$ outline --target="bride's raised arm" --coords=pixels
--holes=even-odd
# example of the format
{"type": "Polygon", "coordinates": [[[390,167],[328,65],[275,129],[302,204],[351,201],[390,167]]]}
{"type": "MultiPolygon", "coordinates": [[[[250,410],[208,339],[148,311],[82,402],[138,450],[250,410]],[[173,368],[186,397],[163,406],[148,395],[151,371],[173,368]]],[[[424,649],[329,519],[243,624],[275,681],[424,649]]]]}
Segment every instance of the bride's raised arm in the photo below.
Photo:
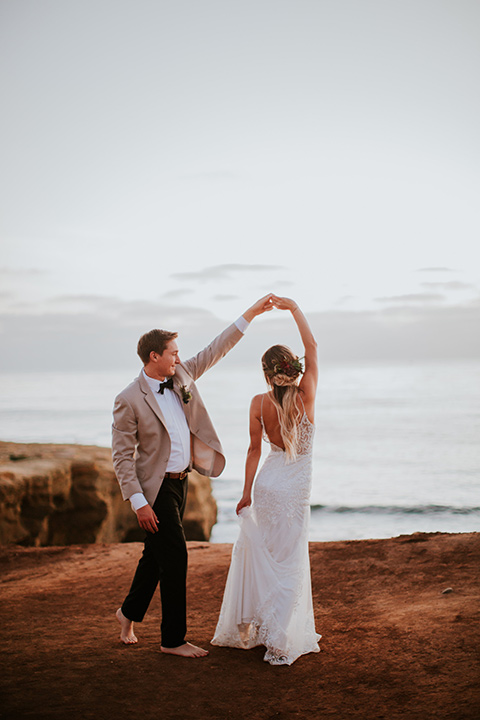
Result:
{"type": "Polygon", "coordinates": [[[299,306],[293,299],[275,296],[271,297],[275,308],[290,311],[299,331],[305,352],[305,370],[299,386],[304,393],[307,400],[314,401],[318,380],[318,366],[317,343],[306,318],[299,306]]]}

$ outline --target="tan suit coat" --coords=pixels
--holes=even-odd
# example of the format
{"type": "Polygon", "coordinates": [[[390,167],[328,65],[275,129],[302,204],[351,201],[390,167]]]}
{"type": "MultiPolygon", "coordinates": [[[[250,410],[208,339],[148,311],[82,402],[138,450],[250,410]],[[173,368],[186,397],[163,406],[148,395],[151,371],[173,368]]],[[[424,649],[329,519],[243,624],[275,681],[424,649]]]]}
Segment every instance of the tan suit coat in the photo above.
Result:
{"type": "MultiPolygon", "coordinates": [[[[170,454],[171,442],[161,410],[144,376],[141,372],[138,377],[116,397],[113,411],[112,442],[113,463],[123,498],[128,499],[135,493],[141,492],[152,507],[160,489],[170,454]]],[[[201,474],[216,477],[224,470],[225,459],[220,442],[195,383],[200,376],[219,361],[244,335],[233,323],[195,357],[177,365],[174,380],[174,390],[183,401],[182,385],[192,396],[191,400],[183,406],[191,434],[192,446],[191,466],[201,474]]]]}

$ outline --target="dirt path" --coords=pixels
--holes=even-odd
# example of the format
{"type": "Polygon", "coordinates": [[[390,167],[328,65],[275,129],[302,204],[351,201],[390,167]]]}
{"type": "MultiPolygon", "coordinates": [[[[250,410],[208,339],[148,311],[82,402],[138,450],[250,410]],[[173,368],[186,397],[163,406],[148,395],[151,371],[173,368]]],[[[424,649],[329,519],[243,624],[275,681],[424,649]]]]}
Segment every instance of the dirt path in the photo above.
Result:
{"type": "MultiPolygon", "coordinates": [[[[144,624],[137,626],[140,643],[128,648],[119,642],[114,613],[128,588],[141,548],[140,544],[76,546],[38,549],[13,547],[0,549],[0,607],[2,627],[1,719],[140,720],[184,720],[191,717],[219,720],[277,720],[331,718],[342,720],[480,720],[480,664],[479,660],[480,612],[480,533],[468,534],[418,534],[387,540],[311,544],[312,577],[317,629],[322,634],[321,653],[302,657],[292,667],[273,667],[263,662],[263,648],[245,651],[212,647],[207,659],[187,660],[162,655],[159,651],[159,601],[156,597],[144,624]],[[449,586],[453,592],[441,594],[449,586]]],[[[232,546],[189,543],[189,638],[207,647],[215,627],[232,546]]]]}

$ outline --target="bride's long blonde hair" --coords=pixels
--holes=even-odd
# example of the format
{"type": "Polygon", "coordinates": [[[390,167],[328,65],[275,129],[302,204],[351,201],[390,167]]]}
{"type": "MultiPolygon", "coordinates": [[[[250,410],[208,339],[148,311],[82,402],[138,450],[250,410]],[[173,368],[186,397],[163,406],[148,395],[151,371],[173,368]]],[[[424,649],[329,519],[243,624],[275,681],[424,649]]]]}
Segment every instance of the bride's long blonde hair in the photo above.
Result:
{"type": "Polygon", "coordinates": [[[272,399],[277,410],[281,435],[285,448],[287,458],[291,460],[297,459],[298,427],[302,414],[298,407],[296,400],[299,391],[298,380],[303,370],[300,360],[287,346],[275,345],[268,349],[262,357],[262,366],[266,381],[272,389],[272,399]]]}

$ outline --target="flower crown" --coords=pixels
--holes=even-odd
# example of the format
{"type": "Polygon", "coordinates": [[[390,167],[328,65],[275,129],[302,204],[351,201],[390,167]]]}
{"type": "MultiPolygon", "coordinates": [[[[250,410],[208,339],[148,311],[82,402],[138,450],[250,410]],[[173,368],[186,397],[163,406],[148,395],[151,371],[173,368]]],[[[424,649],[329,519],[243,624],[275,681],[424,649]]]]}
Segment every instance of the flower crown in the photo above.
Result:
{"type": "Polygon", "coordinates": [[[271,378],[277,375],[284,375],[290,378],[295,378],[304,372],[302,363],[300,358],[298,357],[293,360],[284,359],[274,365],[273,369],[268,369],[264,368],[264,371],[267,376],[271,378]]]}

